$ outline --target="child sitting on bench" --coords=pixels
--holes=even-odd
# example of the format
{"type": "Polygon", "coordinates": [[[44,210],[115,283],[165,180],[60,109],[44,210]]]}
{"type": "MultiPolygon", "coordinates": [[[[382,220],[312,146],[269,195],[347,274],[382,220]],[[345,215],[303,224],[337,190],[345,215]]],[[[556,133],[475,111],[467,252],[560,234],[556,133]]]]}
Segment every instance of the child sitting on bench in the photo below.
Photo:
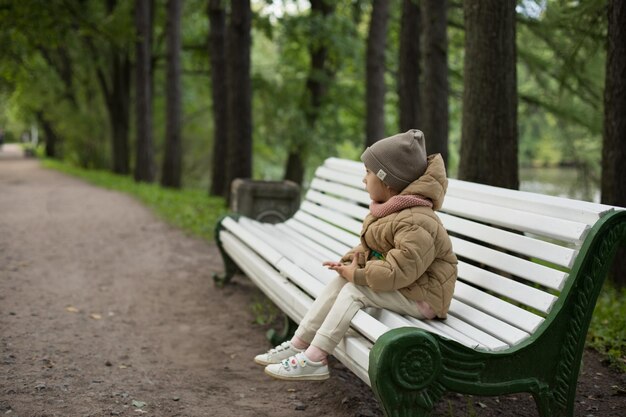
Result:
{"type": "Polygon", "coordinates": [[[371,199],[370,212],[364,220],[361,235],[361,243],[343,256],[339,262],[327,261],[322,263],[339,274],[327,285],[311,306],[291,340],[255,357],[255,362],[265,366],[265,372],[275,378],[289,380],[323,380],[329,378],[327,356],[331,354],[349,329],[351,320],[360,309],[367,307],[382,308],[421,319],[445,318],[451,302],[457,275],[457,260],[449,237],[435,211],[441,208],[447,187],[447,178],[443,158],[438,154],[427,157],[423,133],[417,129],[380,140],[366,149],[360,159],[365,163],[366,173],[363,181],[371,199]]]}

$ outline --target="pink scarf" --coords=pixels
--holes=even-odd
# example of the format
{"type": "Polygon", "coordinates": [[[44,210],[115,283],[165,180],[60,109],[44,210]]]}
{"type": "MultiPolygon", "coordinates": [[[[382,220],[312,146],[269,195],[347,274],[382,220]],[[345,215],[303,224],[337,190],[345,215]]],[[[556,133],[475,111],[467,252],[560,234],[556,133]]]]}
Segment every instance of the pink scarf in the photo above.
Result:
{"type": "Polygon", "coordinates": [[[384,203],[379,203],[372,201],[370,204],[370,211],[374,217],[381,218],[393,213],[410,207],[419,206],[433,207],[432,201],[420,195],[397,195],[392,197],[384,203]]]}

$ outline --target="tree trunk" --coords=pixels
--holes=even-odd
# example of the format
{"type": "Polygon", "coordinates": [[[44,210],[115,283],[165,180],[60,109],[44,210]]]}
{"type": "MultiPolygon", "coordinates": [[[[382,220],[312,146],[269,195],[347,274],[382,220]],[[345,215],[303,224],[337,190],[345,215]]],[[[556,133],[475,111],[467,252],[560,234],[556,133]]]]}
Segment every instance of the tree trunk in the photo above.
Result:
{"type": "Polygon", "coordinates": [[[136,142],[136,158],[134,175],[135,181],[153,182],[155,175],[152,118],[152,52],[151,48],[152,42],[152,14],[153,0],[137,0],[135,4],[136,46],[136,124],[136,131],[137,135],[136,142]]]}
{"type": "Polygon", "coordinates": [[[449,88],[448,73],[447,6],[447,0],[422,0],[423,19],[424,67],[422,97],[422,109],[420,129],[425,133],[428,154],[440,153],[447,164],[448,157],[449,112],[448,107],[449,88]]]}
{"type": "Polygon", "coordinates": [[[45,142],[45,153],[46,157],[53,158],[57,158],[57,146],[58,138],[51,123],[47,119],[45,115],[42,111],[38,111],[36,114],[38,121],[42,128],[44,132],[45,142]]]}
{"type": "Polygon", "coordinates": [[[222,196],[226,197],[228,188],[226,170],[228,136],[228,100],[226,54],[226,12],[223,0],[209,0],[208,13],[210,24],[209,42],[211,70],[213,122],[214,126],[213,135],[213,158],[210,194],[216,196],[222,196]]]}
{"type": "Polygon", "coordinates": [[[460,179],[515,189],[519,186],[517,151],[517,91],[516,87],[515,0],[464,0],[465,28],[464,80],[461,153],[459,171],[460,179]]]}
{"type": "MultiPolygon", "coordinates": [[[[327,64],[328,47],[326,39],[322,36],[312,33],[310,38],[315,40],[309,46],[311,65],[306,84],[306,94],[303,105],[305,109],[305,117],[308,130],[314,132],[328,87],[333,75],[327,64]]],[[[284,179],[292,181],[301,185],[304,179],[306,162],[309,151],[308,140],[299,143],[290,150],[285,171],[284,179]]],[[[328,0],[311,0],[311,18],[321,15],[324,20],[334,11],[334,4],[328,0]]]]}
{"type": "MultiPolygon", "coordinates": [[[[110,48],[110,65],[109,82],[101,67],[97,70],[107,107],[112,133],[112,144],[113,172],[125,175],[129,173],[129,143],[128,139],[130,120],[130,81],[131,65],[128,52],[125,47],[113,45],[110,48]]],[[[117,0],[107,0],[107,10],[111,15],[117,6],[117,0]]],[[[90,44],[96,63],[98,51],[94,46],[90,44]]]]}
{"type": "Polygon", "coordinates": [[[166,139],[163,169],[161,184],[168,187],[181,188],[182,157],[181,120],[182,109],[181,96],[181,65],[180,60],[181,42],[181,28],[182,0],[167,0],[166,50],[167,72],[166,101],[166,139]]]}
{"type": "MultiPolygon", "coordinates": [[[[626,3],[620,0],[608,0],[608,23],[607,44],[606,75],[604,97],[604,127],[602,161],[601,195],[602,203],[611,205],[626,206],[626,153],[626,3]]],[[[626,287],[626,248],[621,248],[618,252],[612,271],[613,281],[620,287],[626,287]]]]}
{"type": "Polygon", "coordinates": [[[385,136],[385,115],[384,111],[386,86],[385,85],[385,55],[387,32],[387,26],[389,18],[389,0],[373,0],[373,4],[369,32],[367,41],[366,72],[366,141],[365,145],[368,146],[385,136]]]}
{"type": "Polygon", "coordinates": [[[227,60],[228,72],[229,134],[227,170],[228,174],[227,192],[230,193],[230,183],[237,178],[250,178],[252,174],[252,127],[250,61],[251,37],[251,17],[250,0],[231,0],[231,15],[228,36],[227,60]]]}
{"type": "Polygon", "coordinates": [[[113,152],[113,172],[120,174],[129,174],[129,143],[128,139],[129,133],[130,105],[130,78],[131,66],[129,57],[127,51],[123,51],[113,50],[111,77],[112,75],[112,86],[110,99],[106,101],[110,104],[108,110],[112,130],[113,152]]]}
{"type": "Polygon", "coordinates": [[[398,87],[399,109],[399,126],[401,133],[416,128],[423,130],[420,118],[420,75],[421,71],[420,66],[421,59],[420,50],[420,42],[421,14],[420,7],[417,0],[403,0],[402,9],[399,54],[398,87]]]}

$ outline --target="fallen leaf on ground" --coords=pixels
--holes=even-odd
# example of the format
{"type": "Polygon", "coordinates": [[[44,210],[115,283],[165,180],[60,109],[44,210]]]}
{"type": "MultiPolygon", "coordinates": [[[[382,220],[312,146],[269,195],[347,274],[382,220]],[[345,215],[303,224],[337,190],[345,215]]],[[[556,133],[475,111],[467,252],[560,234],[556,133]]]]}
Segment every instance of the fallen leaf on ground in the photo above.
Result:
{"type": "Polygon", "coordinates": [[[133,400],[131,405],[137,408],[142,408],[146,406],[147,405],[146,403],[141,401],[133,400]]]}
{"type": "Polygon", "coordinates": [[[95,320],[99,320],[103,317],[101,315],[96,313],[93,313],[89,316],[93,319],[95,320]]]}
{"type": "Polygon", "coordinates": [[[80,310],[73,306],[68,306],[67,308],[66,306],[66,311],[74,313],[78,313],[80,310]]]}

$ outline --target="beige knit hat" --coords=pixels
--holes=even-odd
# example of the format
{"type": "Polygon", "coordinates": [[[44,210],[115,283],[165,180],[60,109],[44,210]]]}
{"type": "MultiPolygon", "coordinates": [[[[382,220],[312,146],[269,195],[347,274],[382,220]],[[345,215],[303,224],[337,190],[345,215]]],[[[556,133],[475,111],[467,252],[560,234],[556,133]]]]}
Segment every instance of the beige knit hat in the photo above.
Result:
{"type": "Polygon", "coordinates": [[[400,191],[424,174],[427,166],[427,157],[424,134],[419,130],[413,129],[404,133],[385,138],[378,141],[364,151],[361,158],[367,168],[371,171],[388,186],[396,191],[400,191]]]}

